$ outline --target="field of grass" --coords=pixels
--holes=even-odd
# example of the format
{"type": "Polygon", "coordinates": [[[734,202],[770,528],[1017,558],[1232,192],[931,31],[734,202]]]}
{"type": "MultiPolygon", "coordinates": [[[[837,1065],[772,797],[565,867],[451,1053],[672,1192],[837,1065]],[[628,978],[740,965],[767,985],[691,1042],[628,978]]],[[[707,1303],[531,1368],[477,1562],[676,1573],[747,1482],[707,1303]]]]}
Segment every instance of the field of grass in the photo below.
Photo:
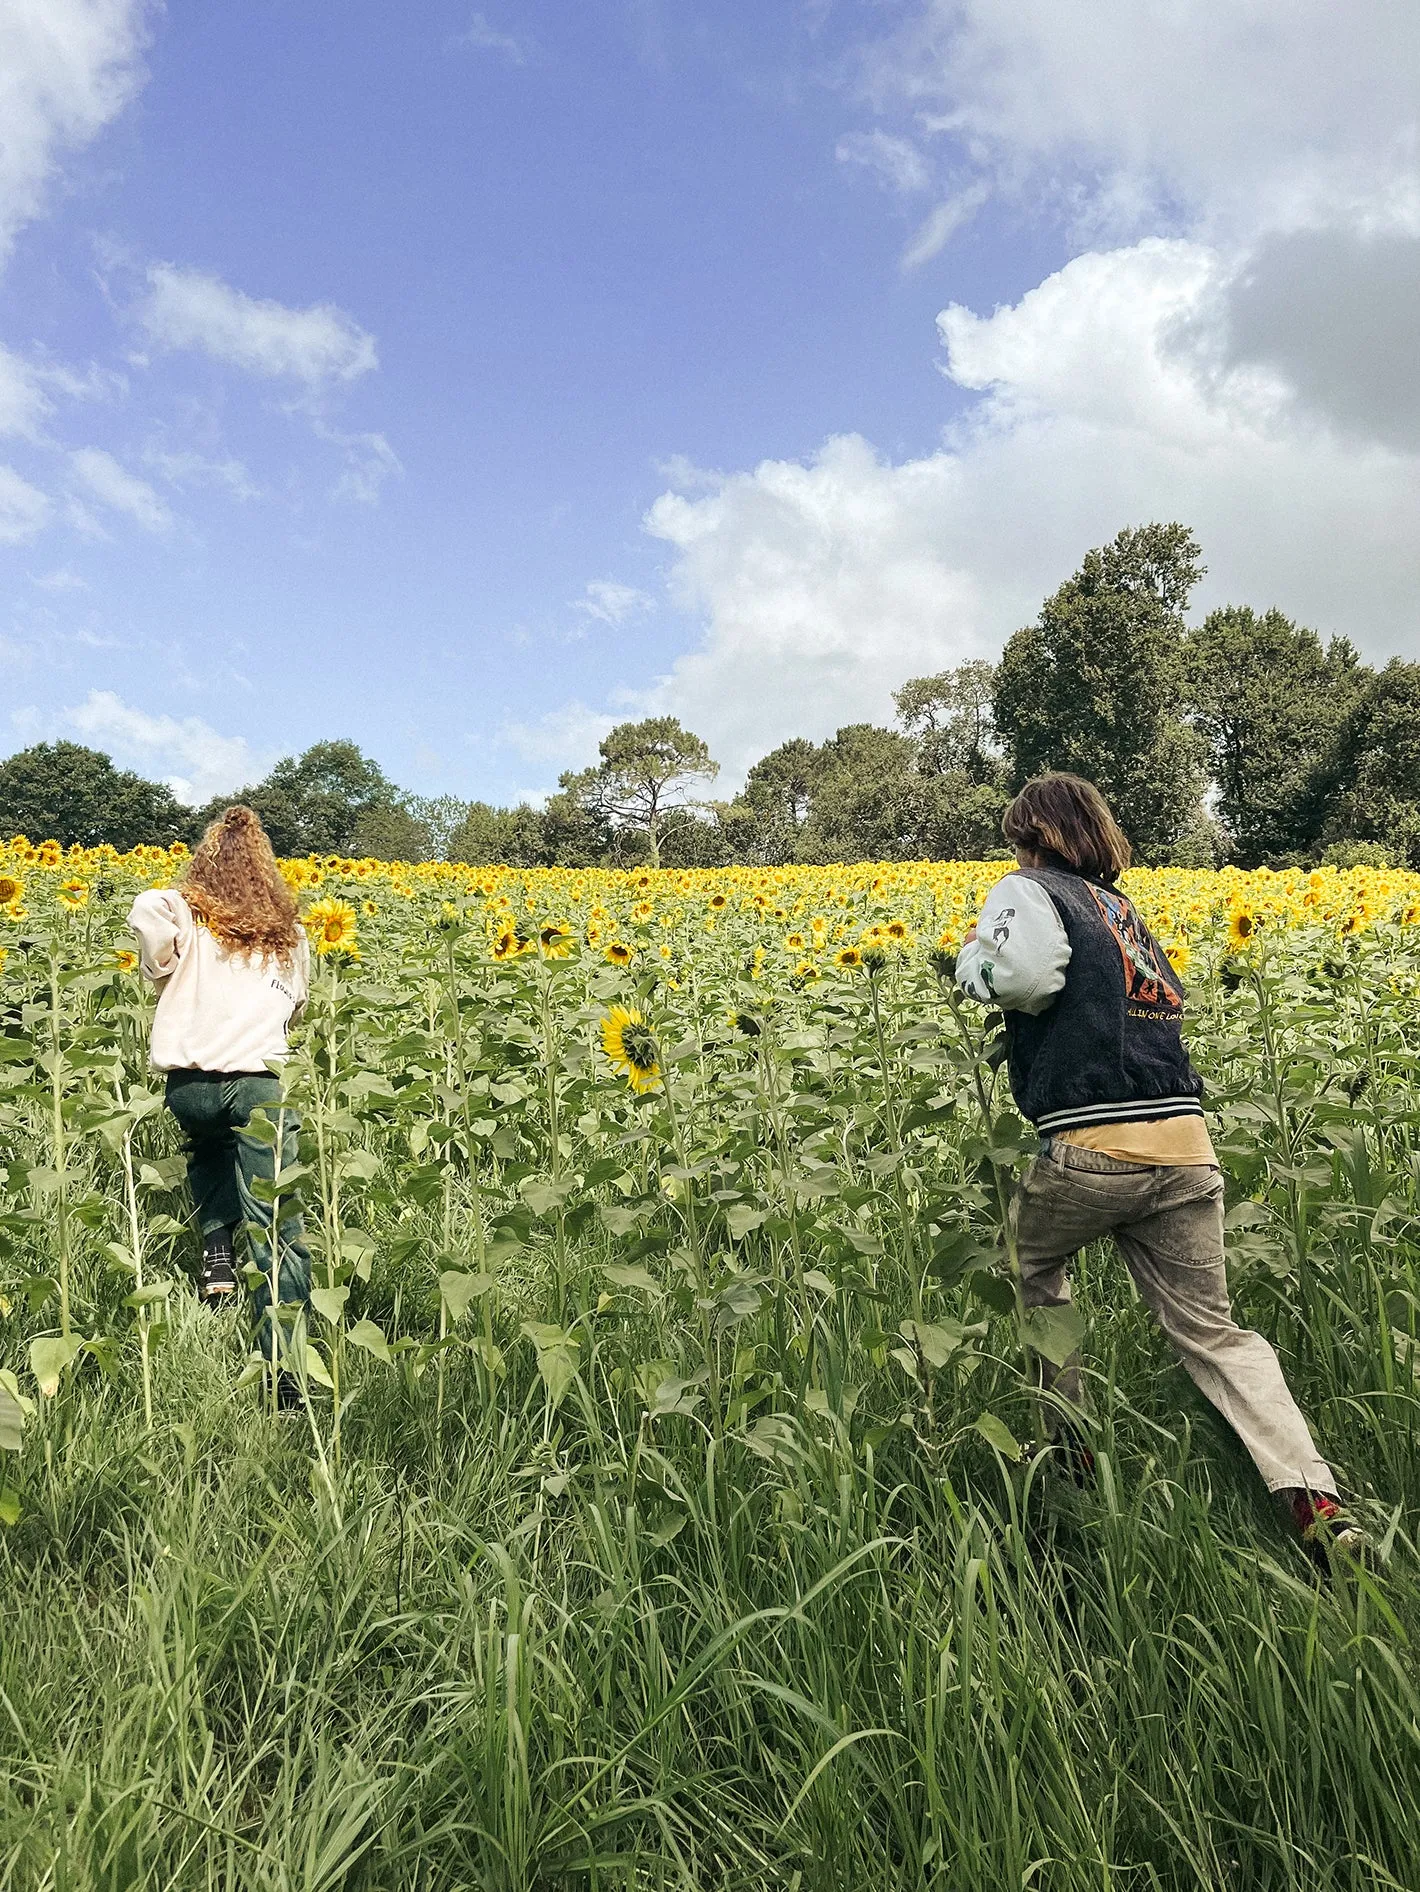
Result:
{"type": "Polygon", "coordinates": [[[949,956],[1000,863],[625,875],[294,862],[320,958],[286,1086],[303,1119],[301,1162],[277,1187],[303,1206],[319,1283],[309,1332],[290,1337],[312,1391],[309,1414],[277,1417],[241,1319],[198,1308],[178,1136],[144,1060],[150,1008],[122,924],[135,887],[172,882],[180,858],[0,849],[0,1153],[8,1175],[0,1236],[0,1884],[17,1892],[153,1887],[392,1892],[554,1888],[1169,1892],[1220,1888],[1413,1890],[1420,1882],[1420,1584],[1413,1530],[1420,1497],[1420,879],[1396,874],[1135,874],[1128,884],[1191,983],[1190,1034],[1228,1181],[1230,1253],[1239,1314],[1274,1340],[1316,1435],[1379,1546],[1376,1566],[1322,1586],[1236,1444],[1171,1360],[1111,1250],[1082,1254],[1075,1279],[1100,1430],[1095,1489],[1021,1453],[1035,1426],[1001,1240],[1002,1209],[1033,1144],[996,1069],[994,1021],[955,994],[949,956]]]}

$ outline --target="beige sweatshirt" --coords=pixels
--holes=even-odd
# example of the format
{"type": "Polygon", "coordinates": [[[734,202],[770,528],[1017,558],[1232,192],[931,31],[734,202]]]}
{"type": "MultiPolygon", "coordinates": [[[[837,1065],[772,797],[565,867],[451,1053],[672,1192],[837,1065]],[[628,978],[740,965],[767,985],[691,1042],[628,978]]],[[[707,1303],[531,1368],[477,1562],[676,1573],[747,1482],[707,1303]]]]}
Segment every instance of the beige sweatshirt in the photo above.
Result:
{"type": "Polygon", "coordinates": [[[139,893],[132,905],[127,923],[139,941],[141,969],[159,991],[150,1049],[151,1064],[157,1070],[190,1069],[229,1073],[262,1073],[269,1060],[282,1060],[288,1053],[286,1030],[294,1013],[305,1003],[309,988],[309,945],[302,929],[287,972],[276,959],[232,954],[196,920],[181,893],[168,889],[139,893]]]}

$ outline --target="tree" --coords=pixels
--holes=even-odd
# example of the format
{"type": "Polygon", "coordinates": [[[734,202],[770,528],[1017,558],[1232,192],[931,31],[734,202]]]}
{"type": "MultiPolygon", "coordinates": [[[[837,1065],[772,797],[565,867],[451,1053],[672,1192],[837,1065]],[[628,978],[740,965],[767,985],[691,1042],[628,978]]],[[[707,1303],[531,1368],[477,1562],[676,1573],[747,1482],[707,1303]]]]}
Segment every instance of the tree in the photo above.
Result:
{"type": "Polygon", "coordinates": [[[1014,786],[1048,769],[1069,769],[1097,782],[1144,860],[1162,860],[1196,815],[1203,786],[1203,743],[1178,717],[1184,674],[1184,607],[1203,570],[1199,547],[1186,527],[1176,523],[1124,530],[1111,544],[1088,552],[1081,568],[1044,603],[1037,622],[1009,639],[999,665],[993,703],[994,724],[1006,744],[1014,786]]]}
{"type": "Polygon", "coordinates": [[[798,858],[823,862],[874,859],[976,858],[1001,851],[1000,818],[1005,798],[997,785],[974,782],[963,768],[952,768],[933,774],[921,769],[918,745],[906,734],[869,725],[849,725],[819,749],[813,806],[800,838],[798,858]]]}
{"type": "Polygon", "coordinates": [[[420,862],[433,857],[433,836],[429,824],[418,817],[411,801],[373,803],[358,811],[348,852],[357,858],[371,858],[384,861],[420,862]]]}
{"type": "Polygon", "coordinates": [[[813,806],[815,794],[822,775],[822,758],[818,745],[798,737],[771,751],[749,770],[743,790],[732,802],[717,804],[715,816],[731,858],[767,865],[781,865],[797,860],[802,833],[813,806]]]}
{"type": "Polygon", "coordinates": [[[1245,606],[1215,610],[1186,640],[1186,697],[1190,719],[1207,744],[1220,819],[1230,841],[1233,858],[1245,868],[1313,850],[1324,826],[1344,735],[1372,675],[1348,640],[1334,637],[1325,649],[1315,632],[1296,625],[1275,608],[1259,616],[1245,606]]]}
{"type": "Polygon", "coordinates": [[[49,839],[90,847],[106,842],[123,852],[139,844],[168,845],[187,836],[193,817],[165,784],[153,783],[132,772],[118,770],[107,754],[69,742],[35,744],[0,763],[0,831],[7,837],[21,832],[34,842],[49,839]]]}
{"type": "Polygon", "coordinates": [[[444,859],[475,865],[496,864],[522,868],[549,864],[543,814],[525,803],[513,809],[498,808],[486,802],[475,801],[466,805],[461,821],[450,831],[443,854],[444,859]]]}
{"type": "Polygon", "coordinates": [[[257,811],[277,853],[289,856],[316,854],[350,855],[354,850],[357,823],[362,815],[378,806],[400,808],[403,798],[381,769],[350,740],[335,740],[317,743],[298,758],[287,757],[278,762],[264,781],[230,796],[216,798],[201,812],[204,820],[214,818],[227,806],[242,801],[257,811]]]}
{"type": "Polygon", "coordinates": [[[1336,844],[1349,840],[1375,842],[1420,871],[1420,663],[1393,659],[1379,672],[1354,711],[1344,741],[1344,782],[1324,838],[1336,844]]]}
{"type": "Polygon", "coordinates": [[[973,782],[997,782],[1001,774],[1000,750],[995,738],[993,714],[996,668],[987,661],[974,660],[932,676],[910,679],[893,696],[899,722],[916,744],[918,769],[925,774],[963,773],[973,782]]]}
{"type": "Polygon", "coordinates": [[[693,818],[690,788],[698,782],[707,782],[719,772],[703,739],[684,729],[677,718],[663,716],[615,726],[598,746],[602,760],[598,767],[559,778],[563,789],[590,818],[603,820],[614,830],[627,830],[644,835],[650,866],[659,867],[661,842],[668,825],[693,818]]]}

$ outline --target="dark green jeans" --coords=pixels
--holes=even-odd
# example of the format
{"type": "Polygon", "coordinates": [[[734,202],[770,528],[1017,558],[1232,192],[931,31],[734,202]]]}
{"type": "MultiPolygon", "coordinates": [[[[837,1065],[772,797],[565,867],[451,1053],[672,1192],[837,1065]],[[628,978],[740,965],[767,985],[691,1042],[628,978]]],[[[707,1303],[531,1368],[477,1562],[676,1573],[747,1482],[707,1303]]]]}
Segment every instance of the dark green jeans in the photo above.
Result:
{"type": "MultiPolygon", "coordinates": [[[[254,1292],[257,1349],[268,1359],[284,1350],[280,1334],[270,1315],[272,1206],[257,1199],[250,1187],[256,1178],[271,1182],[275,1174],[275,1147],[246,1130],[255,1107],[275,1105],[280,1097],[280,1082],[268,1073],[219,1073],[175,1069],[168,1074],[166,1104],[189,1138],[188,1178],[204,1237],[220,1228],[235,1230],[245,1224],[249,1265],[262,1271],[263,1285],[254,1292]]],[[[309,1304],[311,1265],[298,1213],[283,1218],[279,1228],[278,1299],[283,1306],[309,1304]]],[[[284,1119],[282,1167],[297,1163],[299,1119],[289,1108],[284,1119]]]]}

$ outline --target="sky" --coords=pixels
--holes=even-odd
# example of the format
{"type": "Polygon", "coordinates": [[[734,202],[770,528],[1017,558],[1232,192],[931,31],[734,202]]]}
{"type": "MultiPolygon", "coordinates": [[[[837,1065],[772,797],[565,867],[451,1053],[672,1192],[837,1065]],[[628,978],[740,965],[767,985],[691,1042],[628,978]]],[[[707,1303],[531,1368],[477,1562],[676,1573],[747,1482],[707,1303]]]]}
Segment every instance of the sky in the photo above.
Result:
{"type": "Polygon", "coordinates": [[[693,0],[322,1],[0,0],[0,753],[42,740],[84,741],[200,800],[257,780],[277,757],[329,737],[352,737],[406,790],[505,801],[546,793],[618,720],[668,712],[708,739],[728,791],[778,742],[890,716],[903,680],[998,650],[1092,546],[1151,518],[1191,524],[1209,567],[1194,606],[1270,605],[1381,660],[1420,649],[1420,9],[1373,0],[693,0]]]}

